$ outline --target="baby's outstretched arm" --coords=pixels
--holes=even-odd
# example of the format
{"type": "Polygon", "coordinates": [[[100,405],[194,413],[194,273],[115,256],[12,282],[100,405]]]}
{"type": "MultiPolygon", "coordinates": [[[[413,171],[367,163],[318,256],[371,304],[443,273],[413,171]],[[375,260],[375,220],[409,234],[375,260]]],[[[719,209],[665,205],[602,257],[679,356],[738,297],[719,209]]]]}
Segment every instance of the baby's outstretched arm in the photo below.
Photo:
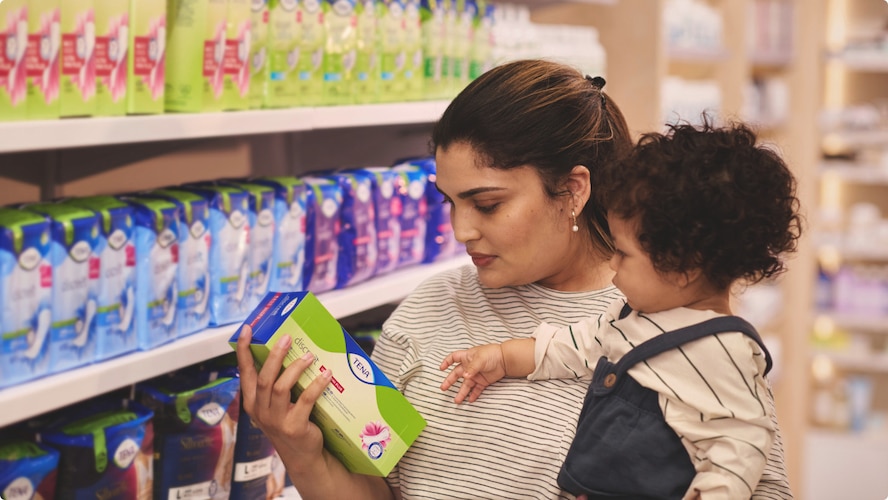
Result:
{"type": "Polygon", "coordinates": [[[445,359],[440,366],[441,371],[456,365],[441,385],[441,391],[448,391],[461,377],[463,382],[454,400],[458,405],[468,398],[469,402],[475,402],[486,387],[505,377],[525,377],[534,371],[534,338],[509,340],[501,344],[489,344],[452,352],[445,359]]]}

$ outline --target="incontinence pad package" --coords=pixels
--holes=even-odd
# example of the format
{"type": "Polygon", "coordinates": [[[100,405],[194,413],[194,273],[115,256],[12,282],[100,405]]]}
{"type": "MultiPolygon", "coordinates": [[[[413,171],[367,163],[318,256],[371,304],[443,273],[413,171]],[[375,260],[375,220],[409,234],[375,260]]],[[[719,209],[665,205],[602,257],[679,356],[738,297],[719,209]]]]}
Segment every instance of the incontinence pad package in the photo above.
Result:
{"type": "Polygon", "coordinates": [[[122,199],[133,207],[135,221],[136,283],[136,328],[139,348],[145,351],[173,340],[178,336],[177,319],[178,288],[177,279],[179,260],[179,210],[173,202],[162,199],[128,196],[122,199]]]}
{"type": "Polygon", "coordinates": [[[133,210],[131,206],[113,197],[107,196],[97,196],[82,198],[72,198],[64,202],[92,210],[100,219],[100,228],[96,251],[100,258],[99,280],[95,324],[97,344],[96,359],[103,360],[136,350],[138,346],[135,324],[135,254],[133,210]]]}
{"type": "Polygon", "coordinates": [[[154,499],[177,499],[181,498],[222,500],[232,498],[231,489],[234,451],[239,413],[240,382],[238,378],[222,376],[216,372],[189,367],[178,372],[139,384],[137,388],[141,402],[154,411],[155,450],[154,471],[154,499]]]}
{"type": "Polygon", "coordinates": [[[39,500],[52,500],[56,498],[56,475],[59,458],[59,452],[50,447],[25,440],[0,441],[0,498],[14,500],[18,499],[39,500]]]}
{"type": "Polygon", "coordinates": [[[274,265],[269,286],[270,290],[279,291],[295,291],[303,289],[303,269],[305,258],[306,228],[306,198],[305,185],[298,177],[287,176],[256,178],[250,182],[271,186],[275,191],[275,232],[273,261],[274,265]]]}
{"type": "MultiPolygon", "coordinates": [[[[426,421],[373,362],[339,323],[311,292],[275,293],[271,292],[244,322],[252,328],[251,350],[254,358],[261,366],[279,340],[286,335],[292,338],[291,346],[283,362],[285,367],[310,353],[314,359],[293,388],[295,398],[322,372],[332,369],[332,379],[312,410],[312,419],[323,431],[325,447],[352,472],[380,476],[388,474],[425,427],[426,421]]],[[[235,348],[240,329],[228,341],[235,348]]]]}
{"type": "Polygon", "coordinates": [[[210,321],[209,301],[210,291],[209,254],[212,239],[209,232],[209,204],[206,199],[192,192],[173,189],[163,189],[150,192],[146,195],[162,197],[175,203],[179,209],[179,264],[177,274],[178,302],[177,306],[179,337],[206,329],[210,321]]]}
{"type": "Polygon", "coordinates": [[[26,206],[27,210],[47,216],[51,222],[51,234],[50,261],[52,268],[53,289],[52,296],[52,322],[49,333],[49,372],[54,373],[92,363],[96,357],[96,333],[94,324],[98,306],[98,295],[100,259],[96,252],[100,231],[97,217],[92,211],[78,207],[60,203],[42,203],[26,206]]]}
{"type": "Polygon", "coordinates": [[[21,210],[0,208],[0,387],[17,384],[45,375],[49,368],[48,336],[52,320],[52,269],[49,258],[50,246],[50,222],[45,216],[21,210]]]}
{"type": "Polygon", "coordinates": [[[342,190],[343,195],[340,213],[339,250],[337,270],[337,288],[343,288],[363,281],[373,276],[376,268],[378,253],[375,206],[372,194],[373,190],[373,177],[369,172],[362,170],[344,170],[328,176],[338,183],[342,190]]]}
{"type": "Polygon", "coordinates": [[[399,267],[403,267],[422,262],[425,256],[425,246],[427,227],[427,209],[426,188],[428,181],[428,174],[424,169],[409,162],[397,164],[391,168],[398,174],[397,185],[402,204],[399,267]]]}
{"type": "Polygon", "coordinates": [[[152,497],[153,473],[154,435],[151,410],[133,401],[98,400],[78,407],[76,412],[50,428],[41,432],[41,439],[60,452],[57,481],[57,500],[89,499],[116,500],[147,499],[152,497]]]}
{"type": "Polygon", "coordinates": [[[381,166],[363,168],[371,175],[373,183],[372,192],[376,217],[377,242],[378,248],[375,275],[379,275],[392,271],[398,267],[400,250],[400,241],[402,202],[396,186],[398,174],[389,167],[381,166]]]}
{"type": "Polygon", "coordinates": [[[435,186],[436,165],[435,158],[431,156],[408,160],[413,164],[417,165],[425,171],[428,177],[425,193],[427,201],[427,221],[424,262],[428,263],[455,256],[461,245],[455,238],[451,222],[450,213],[451,204],[445,201],[444,195],[435,186]]]}
{"type": "Polygon", "coordinates": [[[249,275],[249,235],[251,229],[248,216],[249,206],[249,193],[241,189],[208,183],[182,185],[178,188],[195,193],[205,198],[209,202],[210,254],[210,304],[210,325],[218,326],[240,321],[249,313],[248,279],[249,275]]]}
{"type": "Polygon", "coordinates": [[[342,190],[338,183],[326,177],[310,175],[302,178],[307,186],[306,254],[304,272],[304,287],[316,293],[335,289],[337,282],[337,266],[339,250],[338,238],[340,227],[340,210],[342,202],[342,190]]]}

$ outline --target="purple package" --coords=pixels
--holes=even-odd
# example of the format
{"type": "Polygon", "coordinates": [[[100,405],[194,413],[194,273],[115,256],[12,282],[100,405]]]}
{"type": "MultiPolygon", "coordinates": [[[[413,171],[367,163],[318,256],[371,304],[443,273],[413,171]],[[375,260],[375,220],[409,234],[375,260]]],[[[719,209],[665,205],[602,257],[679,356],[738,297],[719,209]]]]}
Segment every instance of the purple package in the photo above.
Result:
{"type": "Polygon", "coordinates": [[[424,263],[434,262],[455,256],[464,246],[457,241],[453,232],[450,215],[451,204],[447,202],[443,194],[435,186],[436,164],[434,156],[428,156],[408,159],[403,161],[414,164],[422,168],[428,176],[425,192],[428,207],[427,216],[428,225],[426,231],[424,263]]]}
{"type": "Polygon", "coordinates": [[[398,268],[400,251],[402,202],[396,187],[398,175],[391,167],[383,166],[373,166],[361,169],[371,174],[372,184],[372,194],[376,217],[377,247],[378,251],[375,275],[380,275],[398,268]]]}
{"type": "Polygon", "coordinates": [[[374,275],[378,256],[375,208],[372,195],[373,179],[369,172],[358,169],[349,169],[332,173],[328,177],[338,183],[342,190],[342,203],[340,209],[340,229],[338,238],[339,246],[336,288],[343,288],[364,281],[374,275]]]}
{"type": "Polygon", "coordinates": [[[340,209],[342,202],[342,190],[338,183],[321,175],[309,175],[302,178],[307,187],[306,194],[306,237],[305,258],[303,276],[305,289],[314,293],[318,293],[334,289],[337,284],[337,268],[339,248],[338,237],[340,229],[340,209]]]}
{"type": "Polygon", "coordinates": [[[400,220],[401,224],[401,235],[398,268],[423,262],[425,254],[425,242],[427,227],[427,201],[425,195],[426,186],[428,181],[428,175],[424,169],[419,166],[408,162],[397,164],[391,168],[397,175],[397,188],[401,201],[402,208],[400,220]]]}

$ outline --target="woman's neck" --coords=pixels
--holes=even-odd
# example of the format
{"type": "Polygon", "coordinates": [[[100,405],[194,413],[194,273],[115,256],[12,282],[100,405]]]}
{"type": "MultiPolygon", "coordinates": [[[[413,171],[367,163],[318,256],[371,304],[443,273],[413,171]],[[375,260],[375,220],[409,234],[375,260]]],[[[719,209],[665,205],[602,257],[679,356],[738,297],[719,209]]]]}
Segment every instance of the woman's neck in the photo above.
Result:
{"type": "Polygon", "coordinates": [[[536,283],[551,289],[566,292],[580,292],[600,290],[612,286],[612,281],[614,274],[607,261],[603,261],[599,258],[580,259],[567,265],[559,272],[536,283]]]}

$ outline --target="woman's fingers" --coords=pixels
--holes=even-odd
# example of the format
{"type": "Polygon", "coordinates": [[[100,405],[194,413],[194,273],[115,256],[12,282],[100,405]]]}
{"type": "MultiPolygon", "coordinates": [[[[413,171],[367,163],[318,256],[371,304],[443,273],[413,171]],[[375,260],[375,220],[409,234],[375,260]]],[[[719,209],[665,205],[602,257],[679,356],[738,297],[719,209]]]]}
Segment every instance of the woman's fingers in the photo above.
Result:
{"type": "Polygon", "coordinates": [[[249,390],[242,390],[243,403],[244,407],[248,414],[252,414],[255,401],[255,391],[251,389],[255,387],[257,375],[253,358],[250,348],[252,333],[251,327],[245,324],[242,327],[237,341],[236,350],[238,365],[238,369],[242,387],[249,390]]]}
{"type": "Polygon", "coordinates": [[[308,422],[309,416],[315,404],[326,388],[329,384],[333,376],[332,370],[327,369],[322,372],[303,390],[295,404],[291,417],[301,421],[308,422]]]}
{"type": "Polygon", "coordinates": [[[289,349],[292,340],[289,335],[282,335],[275,345],[270,351],[259,372],[256,383],[256,407],[258,411],[271,407],[274,385],[280,375],[284,358],[289,349]]]}
{"type": "Polygon", "coordinates": [[[288,411],[292,403],[291,398],[292,390],[306,369],[310,366],[314,359],[313,355],[307,351],[302,357],[293,361],[280,375],[274,385],[273,390],[273,398],[271,402],[271,408],[272,412],[281,412],[288,411]]]}

